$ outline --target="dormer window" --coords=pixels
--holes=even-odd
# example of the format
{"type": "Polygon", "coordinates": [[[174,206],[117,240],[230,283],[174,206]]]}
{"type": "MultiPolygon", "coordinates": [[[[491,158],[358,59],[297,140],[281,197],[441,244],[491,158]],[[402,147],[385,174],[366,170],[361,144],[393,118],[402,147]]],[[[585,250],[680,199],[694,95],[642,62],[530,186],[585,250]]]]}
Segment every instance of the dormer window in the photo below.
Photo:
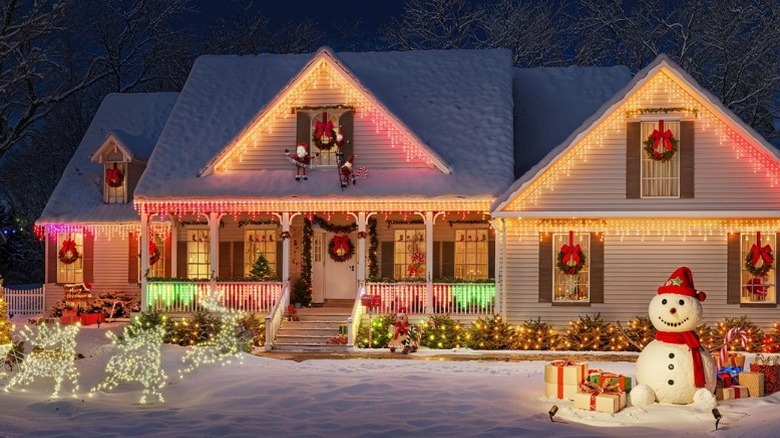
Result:
{"type": "Polygon", "coordinates": [[[90,159],[94,163],[103,165],[103,202],[107,204],[122,204],[130,202],[133,190],[143,169],[144,162],[131,154],[125,145],[120,139],[117,133],[110,133],[99,147],[92,155],[90,159]]]}
{"type": "Polygon", "coordinates": [[[302,108],[296,110],[297,114],[297,122],[296,143],[305,142],[309,147],[309,155],[313,166],[337,166],[337,152],[339,151],[343,154],[342,161],[354,154],[354,148],[352,140],[354,115],[354,109],[347,107],[336,106],[332,107],[302,108]]]}
{"type": "Polygon", "coordinates": [[[126,203],[127,201],[126,167],[125,163],[119,162],[105,162],[104,183],[104,203],[126,203]]]}

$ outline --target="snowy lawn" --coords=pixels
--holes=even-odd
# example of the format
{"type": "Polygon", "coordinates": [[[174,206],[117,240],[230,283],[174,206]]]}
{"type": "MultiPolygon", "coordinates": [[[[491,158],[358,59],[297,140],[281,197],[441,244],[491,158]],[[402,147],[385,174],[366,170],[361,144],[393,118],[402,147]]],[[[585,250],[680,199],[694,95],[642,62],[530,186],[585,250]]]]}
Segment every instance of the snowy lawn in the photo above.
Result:
{"type": "MultiPolygon", "coordinates": [[[[477,436],[531,436],[562,437],[602,436],[640,437],[701,436],[778,436],[780,428],[780,392],[768,397],[722,402],[719,408],[724,417],[716,433],[712,413],[689,406],[655,405],[643,408],[628,407],[616,415],[574,410],[569,402],[544,397],[543,362],[456,361],[385,359],[322,360],[293,361],[245,355],[242,364],[206,365],[180,380],[178,374],[185,348],[166,344],[163,348],[163,362],[169,377],[164,404],[139,405],[140,384],[122,385],[114,392],[87,397],[86,392],[103,378],[105,366],[114,348],[104,337],[105,328],[84,327],[79,335],[78,351],[87,357],[76,362],[81,374],[79,398],[69,398],[70,386],[63,385],[64,398],[49,400],[52,380],[37,381],[26,390],[0,394],[0,435],[5,436],[235,436],[477,436]],[[554,403],[561,408],[551,424],[547,412],[554,403]]],[[[590,366],[634,375],[634,362],[591,362],[590,366]]],[[[433,352],[420,351],[421,356],[432,356],[433,352]]],[[[474,352],[457,352],[471,358],[474,352]]]]}

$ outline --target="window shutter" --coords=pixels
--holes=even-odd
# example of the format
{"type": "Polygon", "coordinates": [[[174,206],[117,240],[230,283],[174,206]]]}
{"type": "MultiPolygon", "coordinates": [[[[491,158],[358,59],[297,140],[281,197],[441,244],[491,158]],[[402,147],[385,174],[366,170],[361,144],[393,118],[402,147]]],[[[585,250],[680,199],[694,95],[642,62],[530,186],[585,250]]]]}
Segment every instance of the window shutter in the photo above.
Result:
{"type": "Polygon", "coordinates": [[[604,246],[601,233],[590,233],[590,261],[589,265],[590,275],[590,303],[604,303],[604,246]]]}
{"type": "Polygon", "coordinates": [[[58,258],[57,237],[57,233],[47,233],[48,242],[47,243],[48,247],[47,268],[47,274],[46,283],[57,283],[57,278],[58,264],[59,260],[58,258]]]}
{"type": "Polygon", "coordinates": [[[432,264],[432,271],[433,279],[437,279],[442,278],[441,271],[442,273],[442,265],[441,242],[434,241],[433,244],[433,254],[430,255],[429,259],[432,264]]]}
{"type": "Polygon", "coordinates": [[[381,273],[381,277],[390,278],[394,278],[394,242],[390,241],[390,242],[380,242],[381,273]]]}
{"type": "Polygon", "coordinates": [[[552,302],[553,277],[552,268],[552,234],[542,234],[539,245],[539,276],[538,280],[539,284],[538,299],[539,303],[548,303],[552,302]]]}
{"type": "Polygon", "coordinates": [[[130,232],[128,238],[129,238],[128,263],[128,283],[134,284],[139,282],[139,264],[140,260],[139,241],[138,233],[134,232],[130,232]]]}
{"type": "Polygon", "coordinates": [[[694,174],[695,152],[695,130],[693,121],[681,121],[680,126],[680,198],[694,198],[694,174]]]}
{"type": "Polygon", "coordinates": [[[90,232],[85,230],[83,237],[83,257],[82,255],[83,279],[84,282],[94,282],[94,235],[90,232]]]}
{"type": "Polygon", "coordinates": [[[487,278],[494,278],[495,270],[495,240],[488,240],[488,267],[487,278]]]}
{"type": "MultiPolygon", "coordinates": [[[[283,240],[278,240],[276,245],[277,261],[276,270],[275,274],[279,277],[281,277],[282,272],[283,254],[283,240]]],[[[286,281],[286,278],[281,280],[286,281]]]]}
{"type": "Polygon", "coordinates": [[[232,265],[231,254],[231,242],[219,242],[218,245],[218,275],[220,277],[233,277],[233,274],[231,272],[232,265]]]}
{"type": "Polygon", "coordinates": [[[342,114],[339,120],[339,124],[342,129],[344,137],[341,149],[344,154],[344,160],[348,159],[354,152],[353,136],[354,130],[354,112],[351,110],[342,114]]]}
{"type": "Polygon", "coordinates": [[[174,231],[171,231],[166,237],[164,243],[164,275],[170,278],[172,271],[172,235],[174,231]]]}
{"type": "Polygon", "coordinates": [[[641,191],[641,142],[641,122],[628,122],[626,129],[626,199],[639,199],[641,191]]]}
{"type": "Polygon", "coordinates": [[[727,246],[727,295],[726,300],[727,304],[740,304],[741,300],[741,290],[742,288],[741,273],[742,262],[741,257],[741,235],[738,233],[732,233],[728,235],[727,246]]]}
{"type": "Polygon", "coordinates": [[[233,243],[233,256],[232,260],[233,264],[233,275],[237,277],[241,277],[245,275],[244,268],[244,241],[237,241],[233,243]]]}
{"type": "MultiPolygon", "coordinates": [[[[296,143],[301,142],[306,142],[307,145],[311,146],[311,130],[310,126],[311,122],[310,115],[305,112],[305,111],[296,111],[297,118],[296,143]]],[[[310,148],[310,153],[312,152],[310,148]]],[[[292,148],[293,150],[296,148],[292,148]]]]}
{"type": "Polygon", "coordinates": [[[455,274],[454,268],[455,260],[455,242],[444,241],[446,242],[442,242],[442,277],[447,278],[454,278],[455,274]]]}
{"type": "Polygon", "coordinates": [[[177,277],[182,278],[189,278],[187,267],[187,241],[177,241],[177,277]]]}

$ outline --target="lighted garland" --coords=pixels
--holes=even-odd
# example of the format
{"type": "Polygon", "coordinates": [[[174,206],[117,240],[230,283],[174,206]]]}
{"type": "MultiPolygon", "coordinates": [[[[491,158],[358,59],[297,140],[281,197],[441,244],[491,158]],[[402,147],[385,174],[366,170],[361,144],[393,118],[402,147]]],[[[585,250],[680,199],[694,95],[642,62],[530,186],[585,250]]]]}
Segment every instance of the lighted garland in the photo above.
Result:
{"type": "Polygon", "coordinates": [[[80,255],[77,248],[76,242],[69,237],[63,241],[62,245],[58,253],[59,260],[64,264],[68,265],[73,263],[79,259],[80,255]]]}
{"type": "Polygon", "coordinates": [[[664,162],[670,161],[678,149],[679,142],[672,134],[670,130],[664,130],[664,121],[659,119],[659,128],[652,133],[643,143],[645,151],[651,159],[664,162]]]}
{"type": "Polygon", "coordinates": [[[302,241],[302,253],[301,276],[301,280],[305,283],[307,294],[311,297],[312,287],[312,250],[313,230],[312,223],[308,218],[304,218],[304,223],[302,241]]]}
{"type": "Polygon", "coordinates": [[[378,252],[379,242],[377,232],[377,218],[371,217],[368,221],[369,250],[368,257],[369,279],[375,279],[379,277],[378,252]]]}
{"type": "Polygon", "coordinates": [[[354,254],[354,247],[348,235],[339,236],[337,235],[330,240],[328,247],[328,254],[335,262],[344,262],[350,259],[354,254]]]}
{"type": "Polygon", "coordinates": [[[321,228],[326,231],[331,233],[340,234],[348,234],[354,232],[358,229],[358,225],[354,223],[347,225],[335,225],[330,223],[326,220],[320,216],[314,215],[313,218],[313,222],[321,228]]]}

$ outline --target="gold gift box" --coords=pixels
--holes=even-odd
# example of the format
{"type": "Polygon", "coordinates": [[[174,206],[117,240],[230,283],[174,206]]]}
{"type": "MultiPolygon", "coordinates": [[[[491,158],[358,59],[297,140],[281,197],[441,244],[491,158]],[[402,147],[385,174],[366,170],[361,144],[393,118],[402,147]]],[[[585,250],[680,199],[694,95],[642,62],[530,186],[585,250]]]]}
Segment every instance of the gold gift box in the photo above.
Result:
{"type": "Polygon", "coordinates": [[[746,398],[749,397],[749,391],[747,387],[740,385],[736,385],[726,388],[716,388],[716,396],[717,400],[726,400],[746,398]]]}
{"type": "Polygon", "coordinates": [[[545,387],[545,393],[547,397],[555,397],[561,399],[567,399],[571,400],[580,387],[578,386],[584,382],[587,374],[588,364],[584,362],[575,363],[571,361],[556,361],[549,364],[545,365],[544,375],[545,387]]]}
{"type": "Polygon", "coordinates": [[[625,408],[627,399],[625,391],[605,393],[594,396],[590,393],[582,392],[578,392],[574,395],[573,404],[575,408],[586,410],[594,410],[598,412],[611,413],[616,413],[625,408]]]}
{"type": "Polygon", "coordinates": [[[764,374],[759,372],[750,372],[748,371],[739,373],[738,377],[739,385],[747,387],[750,397],[764,397],[765,378],[764,374]]]}

